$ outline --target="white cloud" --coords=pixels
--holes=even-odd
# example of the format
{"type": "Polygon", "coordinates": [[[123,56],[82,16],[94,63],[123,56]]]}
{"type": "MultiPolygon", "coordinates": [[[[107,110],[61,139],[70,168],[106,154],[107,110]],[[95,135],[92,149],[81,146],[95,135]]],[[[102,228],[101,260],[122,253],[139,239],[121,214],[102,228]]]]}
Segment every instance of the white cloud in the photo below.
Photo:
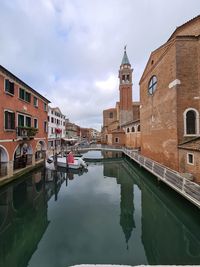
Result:
{"type": "Polygon", "coordinates": [[[100,81],[96,81],[95,84],[96,87],[104,91],[106,90],[107,91],[113,90],[112,91],[115,89],[116,91],[118,83],[118,79],[116,75],[113,74],[109,76],[106,80],[100,81]]]}

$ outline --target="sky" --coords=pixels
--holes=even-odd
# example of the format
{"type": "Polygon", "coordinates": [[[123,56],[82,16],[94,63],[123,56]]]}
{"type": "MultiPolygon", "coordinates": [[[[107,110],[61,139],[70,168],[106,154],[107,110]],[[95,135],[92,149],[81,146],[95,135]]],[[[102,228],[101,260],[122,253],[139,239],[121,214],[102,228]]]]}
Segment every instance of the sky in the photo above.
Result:
{"type": "Polygon", "coordinates": [[[139,101],[139,82],[151,52],[167,41],[175,29],[187,21],[200,14],[200,0],[194,0],[63,0],[0,0],[0,64],[51,101],[50,107],[59,107],[62,113],[72,122],[84,127],[91,127],[100,131],[103,119],[103,110],[108,108],[115,107],[115,103],[119,100],[119,90],[118,73],[122,58],[125,44],[127,47],[127,54],[133,69],[133,101],[139,101]]]}

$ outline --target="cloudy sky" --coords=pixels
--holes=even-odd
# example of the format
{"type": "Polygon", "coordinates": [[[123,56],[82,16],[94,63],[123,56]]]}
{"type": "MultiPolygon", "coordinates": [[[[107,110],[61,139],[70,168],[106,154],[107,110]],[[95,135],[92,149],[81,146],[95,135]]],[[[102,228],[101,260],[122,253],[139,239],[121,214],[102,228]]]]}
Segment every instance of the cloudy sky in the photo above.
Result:
{"type": "Polygon", "coordinates": [[[134,70],[133,91],[133,100],[139,100],[139,81],[151,51],[163,44],[177,27],[194,17],[200,14],[200,0],[194,0],[36,0],[0,0],[0,64],[5,67],[51,101],[51,106],[59,106],[62,112],[72,121],[83,127],[92,127],[100,130],[102,123],[102,111],[107,108],[114,107],[119,98],[118,79],[118,72],[123,54],[123,46],[127,44],[127,54],[134,70]]]}

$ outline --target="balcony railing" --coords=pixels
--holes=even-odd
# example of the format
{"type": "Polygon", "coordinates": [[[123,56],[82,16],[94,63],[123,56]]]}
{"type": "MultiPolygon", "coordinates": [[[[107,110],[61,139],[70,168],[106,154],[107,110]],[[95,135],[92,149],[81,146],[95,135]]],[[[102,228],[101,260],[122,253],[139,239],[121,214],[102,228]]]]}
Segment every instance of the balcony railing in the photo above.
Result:
{"type": "Polygon", "coordinates": [[[24,139],[29,139],[34,138],[34,137],[38,131],[38,129],[37,128],[21,126],[16,128],[17,136],[18,137],[20,137],[24,139]]]}

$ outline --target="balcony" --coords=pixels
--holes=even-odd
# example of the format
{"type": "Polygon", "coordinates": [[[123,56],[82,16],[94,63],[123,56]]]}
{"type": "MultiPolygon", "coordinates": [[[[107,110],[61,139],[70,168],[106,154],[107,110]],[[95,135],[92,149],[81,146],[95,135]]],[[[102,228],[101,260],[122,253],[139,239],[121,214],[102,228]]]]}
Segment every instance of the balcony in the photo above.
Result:
{"type": "Polygon", "coordinates": [[[26,140],[33,139],[36,134],[37,134],[38,130],[37,128],[30,127],[24,126],[20,126],[16,128],[17,138],[23,138],[21,139],[26,140]]]}

